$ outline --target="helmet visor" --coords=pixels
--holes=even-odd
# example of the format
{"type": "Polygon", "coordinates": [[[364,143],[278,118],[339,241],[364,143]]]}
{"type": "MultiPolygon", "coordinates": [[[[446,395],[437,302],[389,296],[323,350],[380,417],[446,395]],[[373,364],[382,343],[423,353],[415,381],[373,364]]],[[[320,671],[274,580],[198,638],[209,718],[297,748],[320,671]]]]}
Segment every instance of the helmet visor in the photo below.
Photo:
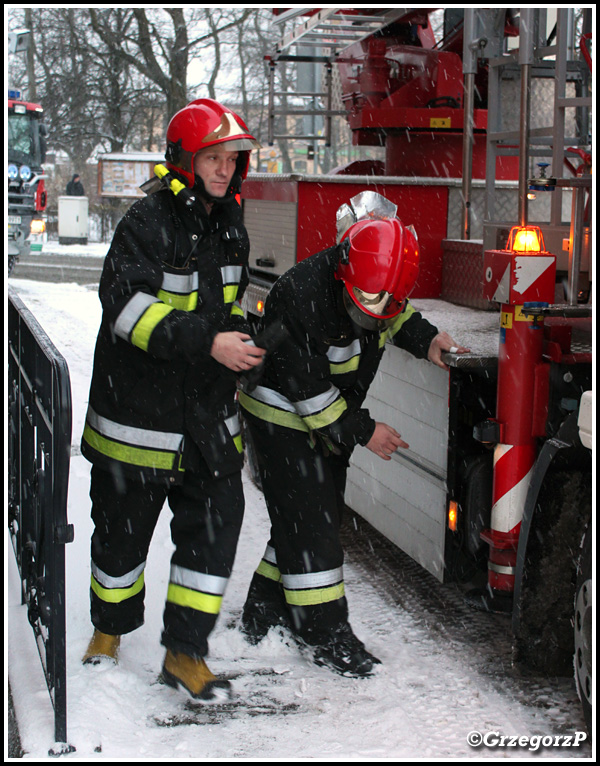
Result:
{"type": "Polygon", "coordinates": [[[382,290],[378,293],[368,293],[354,286],[352,290],[356,304],[366,313],[372,316],[383,319],[395,316],[402,310],[402,307],[397,301],[392,294],[382,290]]]}
{"type": "Polygon", "coordinates": [[[262,147],[255,139],[237,138],[239,139],[225,139],[221,142],[228,151],[251,151],[262,147]]]}
{"type": "Polygon", "coordinates": [[[260,144],[248,133],[248,129],[237,121],[235,114],[226,112],[222,114],[220,122],[216,129],[202,138],[202,144],[209,145],[216,143],[226,142],[231,144],[240,142],[240,145],[233,149],[233,151],[251,150],[255,148],[260,148],[260,144]]]}

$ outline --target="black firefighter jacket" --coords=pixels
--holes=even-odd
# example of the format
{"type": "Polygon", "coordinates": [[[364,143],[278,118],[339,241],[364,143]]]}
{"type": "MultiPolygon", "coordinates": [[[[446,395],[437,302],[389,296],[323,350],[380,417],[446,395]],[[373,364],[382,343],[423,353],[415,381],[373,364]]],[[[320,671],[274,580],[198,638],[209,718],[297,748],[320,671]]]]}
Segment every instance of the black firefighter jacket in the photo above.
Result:
{"type": "Polygon", "coordinates": [[[105,262],[99,290],[103,313],[96,345],[88,409],[82,443],[82,455],[98,466],[136,479],[180,482],[191,453],[198,462],[198,449],[214,476],[222,476],[241,468],[243,457],[237,412],[235,374],[209,356],[215,334],[232,330],[248,332],[240,304],[248,279],[249,242],[238,203],[215,204],[210,217],[198,198],[191,208],[165,188],[133,204],[118,226],[105,262]]]}
{"type": "Polygon", "coordinates": [[[260,421],[319,435],[328,446],[349,454],[356,445],[366,445],[375,430],[375,422],[362,405],[377,370],[388,340],[419,358],[426,358],[431,341],[438,331],[407,302],[405,309],[382,331],[365,331],[353,323],[343,305],[343,283],[335,279],[334,273],[338,260],[338,248],[334,247],[303,260],[280,278],[270,292],[265,307],[264,322],[266,326],[275,321],[283,322],[289,333],[287,339],[266,359],[264,373],[259,385],[240,394],[240,403],[246,413],[260,421]]]}

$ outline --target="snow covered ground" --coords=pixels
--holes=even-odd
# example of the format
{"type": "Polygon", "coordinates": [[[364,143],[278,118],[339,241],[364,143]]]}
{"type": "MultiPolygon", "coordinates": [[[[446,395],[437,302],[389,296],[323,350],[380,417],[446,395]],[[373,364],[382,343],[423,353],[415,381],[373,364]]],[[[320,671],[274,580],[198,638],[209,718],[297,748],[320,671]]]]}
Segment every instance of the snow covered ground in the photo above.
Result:
{"type": "MultiPolygon", "coordinates": [[[[63,757],[72,760],[165,761],[182,760],[373,761],[529,758],[590,760],[592,751],[587,741],[578,747],[545,747],[553,738],[576,734],[577,727],[547,700],[545,705],[529,706],[512,694],[504,694],[473,666],[469,647],[449,646],[400,607],[391,605],[379,591],[376,578],[368,579],[349,562],[344,569],[354,630],[383,662],[371,679],[345,679],[310,663],[281,635],[270,634],[258,647],[249,646],[236,627],[250,579],[265,547],[268,525],[262,494],[245,477],[246,513],[235,568],[224,600],[222,614],[211,639],[208,664],[215,673],[231,676],[237,702],[225,710],[188,705],[183,695],[157,682],[164,651],[159,642],[171,551],[168,507],[163,512],[151,546],[146,573],[146,624],[124,638],[119,666],[82,666],[81,659],[92,631],[89,619],[89,540],[91,533],[88,463],[80,456],[78,447],[84,421],[95,338],[100,318],[100,304],[94,287],[12,279],[8,280],[34,314],[69,364],[73,404],[73,450],[69,483],[69,520],[75,527],[75,541],[67,546],[67,645],[68,741],[76,751],[63,757]],[[468,740],[473,731],[487,737],[488,744],[473,748],[468,740]],[[518,747],[506,738],[513,736],[530,738],[518,747]]],[[[10,542],[6,540],[5,666],[8,670],[25,758],[45,760],[53,743],[53,714],[25,609],[20,603],[18,577],[10,542]]]]}

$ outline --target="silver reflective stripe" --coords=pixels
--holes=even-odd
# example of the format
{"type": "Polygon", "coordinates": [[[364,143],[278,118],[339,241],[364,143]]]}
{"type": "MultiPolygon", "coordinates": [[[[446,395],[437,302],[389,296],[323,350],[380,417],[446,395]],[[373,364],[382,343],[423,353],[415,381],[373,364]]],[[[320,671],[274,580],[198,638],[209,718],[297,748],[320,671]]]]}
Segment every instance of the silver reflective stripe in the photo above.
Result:
{"type": "Polygon", "coordinates": [[[240,426],[239,415],[235,414],[224,421],[227,428],[231,436],[234,437],[240,433],[240,426]]]}
{"type": "Polygon", "coordinates": [[[92,408],[88,407],[86,420],[93,429],[104,436],[127,444],[154,449],[177,452],[183,438],[182,434],[156,431],[127,426],[117,423],[97,414],[92,408]]]}
{"type": "Polygon", "coordinates": [[[170,572],[170,583],[205,593],[222,596],[224,593],[229,579],[223,577],[201,573],[176,565],[172,565],[170,572]]]}
{"type": "Polygon", "coordinates": [[[160,302],[158,298],[142,292],[138,292],[132,296],[118,316],[114,326],[115,334],[123,339],[128,340],[130,334],[140,318],[152,303],[160,302]]]}
{"type": "Polygon", "coordinates": [[[222,278],[224,284],[228,284],[239,283],[242,273],[243,266],[229,265],[231,266],[227,266],[221,267],[222,278]]]}
{"type": "Polygon", "coordinates": [[[163,274],[162,290],[173,293],[176,293],[184,295],[198,290],[198,275],[197,271],[192,273],[183,275],[178,274],[166,273],[163,274]]]}
{"type": "Polygon", "coordinates": [[[273,547],[267,545],[263,558],[266,561],[272,564],[276,565],[277,561],[276,557],[276,553],[273,547]]]}
{"type": "Polygon", "coordinates": [[[329,389],[325,392],[305,400],[295,402],[294,405],[297,412],[303,417],[305,417],[324,410],[336,401],[341,395],[339,389],[331,384],[329,389]]]}
{"type": "Polygon", "coordinates": [[[282,574],[282,580],[284,588],[294,590],[326,587],[343,581],[343,566],[335,569],[320,572],[294,575],[282,574]]]}
{"type": "Polygon", "coordinates": [[[290,401],[281,394],[271,389],[261,386],[257,386],[248,396],[264,403],[295,414],[296,410],[290,401]]]}
{"type": "Polygon", "coordinates": [[[98,568],[98,567],[92,560],[91,565],[91,572],[96,581],[102,586],[109,589],[118,588],[127,588],[134,585],[144,570],[146,563],[145,561],[133,570],[119,577],[111,577],[98,568]]]}
{"type": "Polygon", "coordinates": [[[514,575],[516,571],[516,567],[507,566],[494,563],[495,562],[488,561],[488,570],[492,571],[498,574],[507,575],[514,575]]]}
{"type": "Polygon", "coordinates": [[[327,356],[330,362],[337,363],[345,362],[356,356],[360,355],[361,351],[360,340],[356,339],[348,346],[341,347],[335,346],[331,346],[327,352],[327,356]]]}

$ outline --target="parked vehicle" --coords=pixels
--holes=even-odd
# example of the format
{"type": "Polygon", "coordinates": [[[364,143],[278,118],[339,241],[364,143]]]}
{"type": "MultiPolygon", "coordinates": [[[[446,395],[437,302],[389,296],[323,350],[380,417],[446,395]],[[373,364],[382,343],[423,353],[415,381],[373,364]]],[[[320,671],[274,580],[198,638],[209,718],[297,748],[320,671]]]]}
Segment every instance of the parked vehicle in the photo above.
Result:
{"type": "MultiPolygon", "coordinates": [[[[477,608],[511,613],[517,658],[550,674],[571,672],[575,652],[577,682],[587,720],[591,721],[591,457],[576,423],[592,384],[590,280],[591,98],[587,89],[591,67],[586,26],[575,58],[566,35],[574,9],[556,10],[556,29],[548,35],[546,9],[492,10],[446,9],[446,36],[440,44],[433,38],[429,9],[356,9],[289,9],[281,18],[303,17],[269,60],[272,74],[281,61],[294,61],[290,46],[302,42],[320,46],[313,59],[327,71],[324,120],[331,116],[332,77],[337,77],[343,106],[356,144],[385,146],[386,162],[361,162],[325,176],[250,174],[243,189],[244,220],[251,239],[251,280],[243,307],[258,322],[271,285],[293,264],[335,242],[336,209],[363,190],[374,190],[398,206],[398,216],[417,230],[421,254],[420,276],[411,301],[434,300],[441,326],[468,347],[470,332],[478,335],[480,350],[464,356],[447,354],[448,372],[389,347],[365,404],[375,418],[394,424],[412,447],[387,462],[376,459],[368,450],[354,450],[345,502],[441,581],[481,582],[465,596],[477,608]],[[533,221],[539,234],[537,248],[518,244],[513,227],[530,230],[533,221]],[[458,327],[450,325],[455,307],[462,306],[458,327]],[[548,38],[558,41],[549,60],[548,38]],[[519,42],[516,54],[506,46],[511,39],[519,42]],[[541,116],[541,105],[549,105],[550,114],[541,116]]],[[[275,124],[275,85],[272,77],[271,124],[275,124]]]]}

